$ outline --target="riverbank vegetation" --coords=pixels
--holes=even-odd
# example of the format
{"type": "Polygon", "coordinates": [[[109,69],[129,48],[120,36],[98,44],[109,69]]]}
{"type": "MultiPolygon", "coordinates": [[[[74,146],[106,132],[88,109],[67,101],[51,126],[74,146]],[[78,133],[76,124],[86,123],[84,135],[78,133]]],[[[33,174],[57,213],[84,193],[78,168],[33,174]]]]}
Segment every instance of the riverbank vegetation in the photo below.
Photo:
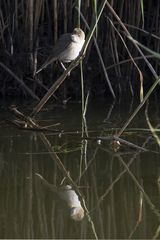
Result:
{"type": "MultiPolygon", "coordinates": [[[[148,89],[154,81],[153,77],[157,77],[159,70],[159,56],[158,54],[160,46],[159,27],[159,13],[160,5],[159,1],[152,1],[140,0],[131,1],[127,0],[123,1],[106,1],[104,8],[100,8],[104,4],[94,0],[90,1],[71,1],[62,0],[46,1],[41,0],[29,1],[20,0],[6,1],[2,0],[0,4],[0,53],[1,57],[0,62],[0,96],[25,97],[41,98],[62,73],[62,70],[57,63],[49,66],[37,76],[35,74],[36,70],[43,64],[60,35],[67,32],[72,32],[73,28],[80,25],[87,37],[90,30],[96,27],[93,35],[86,50],[83,66],[84,92],[90,92],[90,96],[111,96],[114,98],[125,92],[132,96],[138,93],[143,100],[143,94],[144,86],[148,89]],[[102,9],[102,15],[99,14],[102,9]]],[[[73,99],[81,99],[81,76],[78,66],[58,89],[56,94],[62,101],[70,97],[73,99]]]]}

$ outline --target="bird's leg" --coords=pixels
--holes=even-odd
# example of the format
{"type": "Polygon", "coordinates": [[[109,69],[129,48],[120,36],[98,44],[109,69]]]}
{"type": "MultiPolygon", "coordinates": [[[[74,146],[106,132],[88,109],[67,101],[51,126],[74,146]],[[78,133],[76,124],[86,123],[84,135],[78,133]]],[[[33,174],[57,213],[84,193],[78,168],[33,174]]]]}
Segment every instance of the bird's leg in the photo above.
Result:
{"type": "MultiPolygon", "coordinates": [[[[60,60],[60,63],[63,69],[66,70],[66,68],[62,62],[60,60]]],[[[70,72],[69,71],[67,75],[70,76],[70,72]]]]}
{"type": "Polygon", "coordinates": [[[66,70],[66,68],[62,62],[60,60],[60,63],[63,69],[66,70]]]}

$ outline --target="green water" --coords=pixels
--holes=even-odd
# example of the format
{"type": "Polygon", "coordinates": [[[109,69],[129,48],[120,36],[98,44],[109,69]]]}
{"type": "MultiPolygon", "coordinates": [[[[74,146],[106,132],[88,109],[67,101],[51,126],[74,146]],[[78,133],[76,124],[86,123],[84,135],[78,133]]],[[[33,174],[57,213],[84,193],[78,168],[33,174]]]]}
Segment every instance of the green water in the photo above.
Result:
{"type": "MultiPolygon", "coordinates": [[[[149,239],[155,236],[160,223],[159,211],[160,207],[160,187],[158,184],[158,179],[160,175],[160,163],[159,148],[149,131],[141,131],[142,128],[148,129],[143,110],[142,110],[129,126],[130,130],[124,133],[121,137],[139,146],[146,147],[148,151],[144,152],[123,144],[117,152],[113,152],[109,141],[102,141],[100,145],[94,140],[82,140],[81,104],[77,103],[71,103],[66,106],[48,106],[37,118],[40,124],[44,126],[56,124],[54,128],[62,133],[52,132],[44,133],[50,143],[54,156],[49,152],[42,140],[39,132],[25,131],[20,130],[5,122],[1,122],[0,133],[0,238],[40,238],[45,239],[50,238],[57,239],[61,238],[84,239],[96,237],[106,239],[116,238],[149,239]],[[39,173],[50,183],[59,186],[64,178],[64,172],[58,165],[55,156],[58,156],[65,169],[70,175],[73,180],[79,187],[80,192],[83,194],[86,206],[89,212],[90,220],[86,215],[81,222],[74,221],[69,217],[65,208],[54,198],[52,193],[39,185],[34,174],[39,173]],[[124,164],[128,164],[130,161],[129,170],[127,171],[124,164]]],[[[89,103],[86,119],[86,128],[89,137],[106,136],[114,134],[124,123],[130,115],[136,105],[126,104],[126,102],[112,104],[105,101],[89,103]]],[[[159,114],[158,105],[153,109],[150,120],[155,126],[159,120],[159,114]]],[[[4,109],[1,113],[2,119],[5,115],[6,111],[4,109]]]]}

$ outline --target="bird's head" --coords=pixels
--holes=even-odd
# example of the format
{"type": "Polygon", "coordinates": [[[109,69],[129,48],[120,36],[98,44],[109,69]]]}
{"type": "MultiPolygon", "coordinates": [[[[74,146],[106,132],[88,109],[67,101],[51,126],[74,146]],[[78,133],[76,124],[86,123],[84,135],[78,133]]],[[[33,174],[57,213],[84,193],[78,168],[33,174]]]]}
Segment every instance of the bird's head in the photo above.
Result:
{"type": "Polygon", "coordinates": [[[85,33],[81,30],[83,29],[77,28],[74,29],[72,34],[77,35],[77,37],[81,40],[79,41],[84,41],[85,39],[85,33]]]}

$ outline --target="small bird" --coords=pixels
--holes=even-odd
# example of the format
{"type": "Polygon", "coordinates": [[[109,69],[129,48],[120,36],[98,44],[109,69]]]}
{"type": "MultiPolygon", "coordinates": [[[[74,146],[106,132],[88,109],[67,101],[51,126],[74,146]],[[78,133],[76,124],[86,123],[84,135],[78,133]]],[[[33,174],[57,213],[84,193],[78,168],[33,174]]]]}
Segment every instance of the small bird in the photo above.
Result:
{"type": "Polygon", "coordinates": [[[63,68],[65,69],[63,63],[67,63],[72,61],[76,59],[78,56],[82,48],[85,41],[85,35],[83,31],[79,28],[75,28],[72,33],[68,33],[61,35],[55,46],[54,46],[51,54],[46,61],[40,68],[36,73],[38,73],[43,69],[45,68],[50,64],[57,60],[59,60],[63,68]]]}

